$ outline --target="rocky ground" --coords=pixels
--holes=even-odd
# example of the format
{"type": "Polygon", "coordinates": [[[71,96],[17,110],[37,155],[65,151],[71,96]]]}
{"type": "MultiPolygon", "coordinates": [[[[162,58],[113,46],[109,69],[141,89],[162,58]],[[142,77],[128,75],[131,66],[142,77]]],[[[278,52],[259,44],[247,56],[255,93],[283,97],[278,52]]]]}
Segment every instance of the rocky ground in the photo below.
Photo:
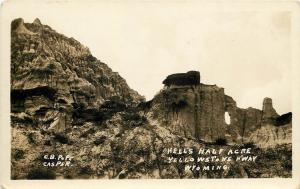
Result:
{"type": "Polygon", "coordinates": [[[38,127],[33,127],[29,125],[13,125],[12,134],[12,179],[41,179],[62,178],[66,179],[79,178],[91,178],[95,179],[106,178],[242,178],[248,178],[291,177],[292,159],[291,161],[292,153],[291,144],[286,144],[278,145],[273,148],[259,148],[252,144],[238,145],[231,145],[200,142],[196,140],[186,138],[173,134],[170,130],[158,125],[152,125],[144,118],[138,114],[128,114],[128,112],[118,112],[110,119],[102,123],[87,122],[82,125],[74,125],[69,129],[61,133],[54,133],[49,131],[45,131],[38,127]],[[166,149],[171,147],[200,149],[201,148],[215,148],[236,149],[250,147],[253,149],[253,154],[258,155],[257,162],[251,162],[229,163],[230,171],[210,171],[204,172],[184,170],[184,164],[172,163],[168,163],[166,156],[166,149]],[[42,163],[47,161],[42,157],[47,154],[55,154],[70,155],[74,157],[72,161],[72,167],[44,167],[42,163]]]}

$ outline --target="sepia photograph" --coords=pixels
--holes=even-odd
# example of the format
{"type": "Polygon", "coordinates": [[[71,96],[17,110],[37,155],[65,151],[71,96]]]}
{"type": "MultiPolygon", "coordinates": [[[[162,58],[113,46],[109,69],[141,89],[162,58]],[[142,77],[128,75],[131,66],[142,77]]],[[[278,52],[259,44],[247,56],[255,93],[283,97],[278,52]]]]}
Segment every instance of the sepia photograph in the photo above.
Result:
{"type": "Polygon", "coordinates": [[[1,127],[6,127],[5,140],[10,151],[8,155],[10,180],[117,180],[173,180],[177,182],[184,180],[212,181],[216,179],[230,181],[242,179],[294,179],[295,162],[293,156],[299,152],[293,150],[294,118],[297,112],[293,98],[300,94],[295,91],[295,77],[294,9],[285,8],[244,9],[245,5],[240,9],[224,8],[222,3],[210,3],[205,9],[199,1],[131,1],[29,1],[28,6],[19,1],[4,2],[1,10],[10,10],[1,15],[1,21],[6,22],[8,58],[5,64],[8,86],[0,92],[10,97],[4,100],[9,106],[4,114],[9,122],[1,121],[1,127]]]}

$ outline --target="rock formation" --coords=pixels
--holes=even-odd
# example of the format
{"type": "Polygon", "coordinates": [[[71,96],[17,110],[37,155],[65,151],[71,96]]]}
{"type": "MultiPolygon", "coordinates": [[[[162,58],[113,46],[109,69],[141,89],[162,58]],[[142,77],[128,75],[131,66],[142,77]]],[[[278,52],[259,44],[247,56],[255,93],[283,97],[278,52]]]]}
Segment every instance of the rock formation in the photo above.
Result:
{"type": "Polygon", "coordinates": [[[97,108],[106,101],[116,98],[125,103],[130,103],[137,104],[143,100],[143,97],[133,90],[129,88],[125,80],[116,73],[111,70],[107,65],[93,57],[88,49],[72,38],[69,38],[57,33],[47,25],[42,25],[38,18],[32,23],[24,23],[23,19],[19,18],[11,22],[11,87],[12,111],[17,114],[24,111],[32,116],[43,110],[53,111],[55,115],[59,111],[64,113],[71,121],[71,115],[66,115],[79,107],[82,109],[88,109],[97,108]]]}
{"type": "Polygon", "coordinates": [[[21,18],[14,20],[11,25],[11,30],[15,32],[15,33],[22,34],[30,35],[34,35],[35,33],[27,29],[24,23],[24,20],[21,18]]]}
{"type": "Polygon", "coordinates": [[[262,118],[265,123],[271,122],[274,118],[278,117],[278,115],[276,111],[273,107],[272,99],[267,97],[266,98],[265,97],[263,101],[262,118]]]}
{"type": "MultiPolygon", "coordinates": [[[[48,26],[42,24],[38,18],[32,23],[24,23],[23,19],[12,20],[11,29],[11,128],[11,179],[38,179],[119,178],[198,178],[291,177],[291,129],[292,113],[278,116],[272,105],[272,99],[265,98],[262,110],[251,108],[244,109],[237,107],[236,103],[233,98],[224,93],[224,89],[215,85],[207,85],[200,82],[200,73],[196,71],[170,75],[162,82],[166,85],[151,101],[145,102],[143,97],[129,87],[124,79],[102,62],[93,56],[87,48],[74,39],[58,33],[48,26]],[[172,164],[166,163],[165,148],[179,147],[184,148],[220,148],[229,149],[238,144],[240,149],[252,144],[255,153],[260,154],[261,161],[257,163],[228,163],[231,167],[230,171],[216,172],[198,172],[184,169],[184,164],[172,164]],[[53,154],[70,155],[74,157],[72,168],[56,167],[44,167],[44,154],[53,154]],[[227,111],[230,117],[230,124],[225,124],[224,115],[227,111]]],[[[48,163],[57,163],[57,160],[52,160],[48,163]]],[[[198,155],[194,153],[189,155],[194,157],[198,155]]]]}
{"type": "Polygon", "coordinates": [[[232,142],[235,143],[245,142],[245,139],[250,136],[248,135],[252,132],[261,126],[262,111],[251,107],[244,109],[237,107],[235,102],[232,97],[226,95],[225,98],[225,111],[229,113],[230,117],[230,125],[226,125],[228,135],[227,139],[232,142]]]}
{"type": "Polygon", "coordinates": [[[151,113],[153,119],[157,119],[165,126],[175,133],[185,137],[196,138],[200,140],[211,141],[224,137],[225,130],[224,123],[224,89],[213,85],[198,84],[200,85],[192,87],[188,86],[175,86],[171,88],[165,89],[153,98],[151,113]]]}
{"type": "Polygon", "coordinates": [[[38,26],[42,25],[40,20],[37,18],[33,21],[33,24],[40,25],[38,26]]]}
{"type": "MultiPolygon", "coordinates": [[[[268,124],[272,124],[272,127],[275,128],[275,123],[278,115],[273,107],[271,98],[265,98],[263,102],[262,110],[257,109],[250,107],[246,109],[237,107],[236,103],[233,98],[225,94],[224,93],[224,89],[214,85],[207,85],[200,83],[200,75],[198,76],[199,72],[192,71],[185,74],[174,74],[167,77],[163,83],[169,88],[164,88],[160,93],[155,96],[151,103],[151,109],[149,115],[152,119],[157,119],[162,125],[171,130],[171,131],[184,137],[193,138],[204,141],[213,142],[222,137],[231,143],[244,143],[249,142],[249,138],[255,131],[268,124]],[[228,112],[230,119],[230,124],[226,125],[224,116],[225,112],[228,112]],[[188,77],[189,73],[197,75],[194,80],[188,77]],[[185,84],[185,82],[175,83],[179,80],[182,80],[185,78],[189,78],[185,84]]],[[[287,139],[291,141],[291,137],[286,137],[287,139]]],[[[253,136],[251,140],[253,141],[253,136]]]]}
{"type": "Polygon", "coordinates": [[[199,85],[200,83],[200,73],[197,71],[190,71],[186,73],[179,73],[170,75],[163,81],[163,85],[164,84],[169,87],[169,86],[174,85],[199,85]]]}

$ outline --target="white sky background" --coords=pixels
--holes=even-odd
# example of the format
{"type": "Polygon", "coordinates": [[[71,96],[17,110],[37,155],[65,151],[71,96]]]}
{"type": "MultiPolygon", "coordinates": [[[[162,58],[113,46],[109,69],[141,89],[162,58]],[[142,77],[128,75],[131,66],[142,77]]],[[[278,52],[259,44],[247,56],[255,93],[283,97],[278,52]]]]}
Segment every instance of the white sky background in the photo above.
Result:
{"type": "Polygon", "coordinates": [[[47,24],[55,30],[69,37],[73,37],[91,50],[92,54],[125,78],[130,87],[136,90],[149,100],[163,87],[162,82],[165,77],[171,73],[184,72],[191,70],[200,70],[202,84],[214,84],[225,88],[225,93],[231,96],[236,100],[239,107],[245,108],[250,106],[261,109],[263,98],[267,96],[273,98],[273,104],[278,113],[282,114],[291,111],[291,51],[290,16],[289,12],[253,11],[249,12],[235,11],[228,11],[221,8],[210,11],[205,10],[201,4],[181,1],[170,3],[146,2],[140,3],[132,1],[131,3],[85,3],[64,3],[38,3],[25,5],[20,3],[14,5],[15,9],[11,12],[12,18],[22,17],[27,22],[32,22],[37,16],[43,24],[47,24]]]}

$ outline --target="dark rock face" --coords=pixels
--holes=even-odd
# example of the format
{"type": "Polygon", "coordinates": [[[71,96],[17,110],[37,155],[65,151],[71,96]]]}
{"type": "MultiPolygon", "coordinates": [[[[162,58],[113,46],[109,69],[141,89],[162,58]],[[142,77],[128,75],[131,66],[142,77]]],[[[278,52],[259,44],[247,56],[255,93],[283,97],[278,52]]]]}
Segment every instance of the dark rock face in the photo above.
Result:
{"type": "Polygon", "coordinates": [[[190,71],[186,73],[180,73],[174,74],[167,76],[167,77],[163,82],[163,84],[169,87],[169,86],[174,85],[182,86],[183,85],[199,85],[200,83],[200,73],[197,71],[190,71]]]}
{"type": "Polygon", "coordinates": [[[21,112],[25,110],[26,108],[25,109],[26,98],[27,100],[31,99],[31,100],[38,96],[42,97],[42,96],[46,99],[52,102],[53,103],[55,98],[56,90],[47,86],[43,86],[45,87],[38,87],[33,89],[29,89],[23,90],[21,89],[11,90],[11,111],[14,112],[21,112]]]}
{"type": "Polygon", "coordinates": [[[292,122],[292,112],[291,112],[278,116],[275,120],[275,124],[276,126],[280,126],[288,124],[292,122]]]}

